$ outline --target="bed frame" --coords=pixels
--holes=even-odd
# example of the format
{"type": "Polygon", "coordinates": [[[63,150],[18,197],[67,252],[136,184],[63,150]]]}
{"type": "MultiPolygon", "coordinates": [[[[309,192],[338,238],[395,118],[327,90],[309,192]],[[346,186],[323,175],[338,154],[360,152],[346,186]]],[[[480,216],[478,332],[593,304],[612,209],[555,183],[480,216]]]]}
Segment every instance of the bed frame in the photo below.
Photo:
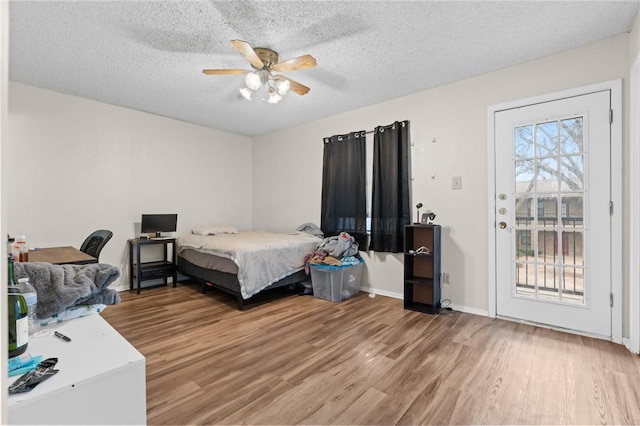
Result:
{"type": "MultiPolygon", "coordinates": [[[[202,292],[205,293],[207,288],[210,287],[220,290],[235,296],[237,300],[239,310],[244,310],[246,304],[251,303],[258,300],[261,293],[254,295],[248,299],[243,299],[241,294],[240,285],[236,274],[227,273],[201,267],[192,263],[178,255],[178,271],[183,274],[201,283],[202,287],[202,292]]],[[[299,283],[310,279],[303,269],[274,283],[262,290],[273,289],[299,283]]]]}

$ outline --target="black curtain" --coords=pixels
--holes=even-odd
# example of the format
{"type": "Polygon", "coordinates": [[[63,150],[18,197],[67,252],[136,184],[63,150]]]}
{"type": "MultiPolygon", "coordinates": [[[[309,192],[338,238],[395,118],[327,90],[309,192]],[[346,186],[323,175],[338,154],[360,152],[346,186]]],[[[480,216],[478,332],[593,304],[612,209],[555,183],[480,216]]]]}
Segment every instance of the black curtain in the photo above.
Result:
{"type": "Polygon", "coordinates": [[[366,249],[366,206],[365,155],[365,131],[351,132],[347,135],[336,135],[324,140],[322,191],[321,222],[321,228],[326,237],[338,235],[342,231],[349,233],[358,243],[361,249],[366,249]]]}
{"type": "Polygon", "coordinates": [[[380,126],[375,129],[374,140],[372,205],[371,239],[370,250],[381,252],[402,252],[404,248],[404,226],[411,223],[410,204],[409,175],[409,121],[401,121],[388,126],[380,126]]]}

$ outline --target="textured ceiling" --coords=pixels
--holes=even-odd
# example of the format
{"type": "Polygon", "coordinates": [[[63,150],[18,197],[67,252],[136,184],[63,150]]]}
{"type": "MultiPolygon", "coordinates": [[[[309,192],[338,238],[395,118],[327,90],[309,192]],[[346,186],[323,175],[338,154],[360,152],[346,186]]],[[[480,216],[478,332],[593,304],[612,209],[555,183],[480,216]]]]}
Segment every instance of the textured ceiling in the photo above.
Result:
{"type": "Polygon", "coordinates": [[[10,80],[73,95],[174,118],[230,132],[252,136],[294,126],[588,44],[598,40],[629,32],[640,6],[640,1],[470,1],[126,1],[11,1],[10,6],[10,80]],[[305,97],[290,93],[278,104],[274,105],[255,99],[250,102],[238,97],[238,88],[243,85],[243,75],[208,76],[201,73],[202,68],[250,68],[248,63],[229,41],[243,39],[255,47],[269,47],[279,52],[281,61],[309,53],[317,59],[318,67],[284,74],[312,88],[305,97]]]}

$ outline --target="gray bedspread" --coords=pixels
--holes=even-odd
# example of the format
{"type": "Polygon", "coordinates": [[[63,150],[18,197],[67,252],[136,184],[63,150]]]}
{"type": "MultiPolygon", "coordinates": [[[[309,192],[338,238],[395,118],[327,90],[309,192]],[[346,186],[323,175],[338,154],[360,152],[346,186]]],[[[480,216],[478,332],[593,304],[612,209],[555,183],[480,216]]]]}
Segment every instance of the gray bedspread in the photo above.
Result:
{"type": "Polygon", "coordinates": [[[202,253],[206,253],[233,260],[238,267],[238,280],[240,284],[242,298],[247,299],[273,283],[304,268],[304,259],[306,255],[313,252],[322,240],[318,237],[302,232],[295,232],[290,234],[261,231],[235,233],[206,236],[191,234],[181,236],[178,241],[178,254],[187,249],[192,249],[202,253]]]}
{"type": "Polygon", "coordinates": [[[110,305],[117,304],[121,301],[118,292],[107,287],[120,276],[120,269],[112,265],[96,263],[85,265],[58,265],[42,262],[16,262],[15,267],[15,279],[27,277],[38,293],[37,316],[43,318],[63,312],[67,308],[79,305],[101,304],[110,305]]]}

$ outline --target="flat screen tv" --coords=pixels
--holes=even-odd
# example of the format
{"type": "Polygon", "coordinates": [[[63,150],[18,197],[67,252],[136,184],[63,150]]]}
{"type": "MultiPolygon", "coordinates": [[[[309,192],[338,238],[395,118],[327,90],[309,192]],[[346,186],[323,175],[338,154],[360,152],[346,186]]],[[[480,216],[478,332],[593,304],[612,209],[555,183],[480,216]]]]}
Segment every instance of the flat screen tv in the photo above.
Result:
{"type": "Polygon", "coordinates": [[[175,232],[177,228],[177,214],[142,214],[141,223],[141,233],[146,234],[150,234],[154,233],[156,237],[162,237],[162,232],[175,232]]]}

